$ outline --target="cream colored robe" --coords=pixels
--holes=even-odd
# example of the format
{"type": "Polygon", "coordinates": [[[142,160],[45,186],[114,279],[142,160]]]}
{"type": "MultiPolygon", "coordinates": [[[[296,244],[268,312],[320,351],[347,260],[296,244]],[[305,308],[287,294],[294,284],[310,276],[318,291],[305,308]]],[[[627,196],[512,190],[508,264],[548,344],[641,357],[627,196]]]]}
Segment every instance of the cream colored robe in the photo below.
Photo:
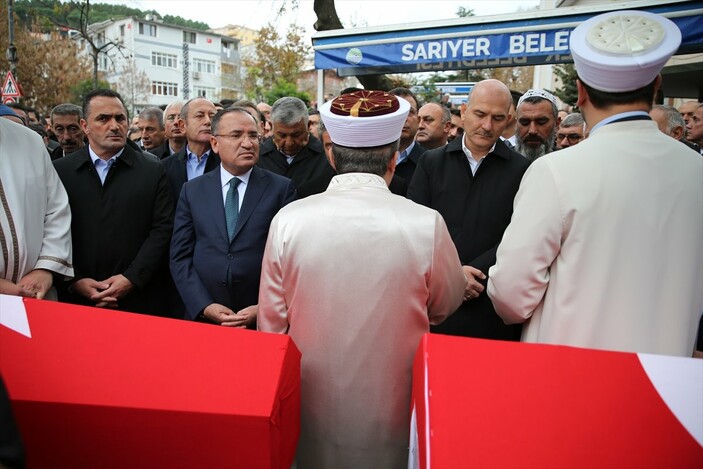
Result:
{"type": "Polygon", "coordinates": [[[297,468],[366,468],[407,467],[412,361],[422,335],[428,331],[429,325],[441,322],[461,304],[466,282],[457,253],[441,216],[436,212],[390,193],[383,179],[375,175],[354,173],[335,176],[326,192],[297,201],[282,209],[272,222],[263,262],[260,291],[258,330],[290,334],[302,353],[302,431],[297,456],[297,468]]]}
{"type": "Polygon", "coordinates": [[[67,194],[52,164],[41,137],[33,131],[6,119],[0,117],[0,277],[16,283],[26,274],[35,269],[45,269],[67,277],[73,277],[71,239],[70,231],[71,217],[67,194]]]}
{"type": "Polygon", "coordinates": [[[488,293],[499,315],[509,324],[528,320],[523,331],[523,341],[560,344],[602,349],[686,356],[691,355],[703,301],[703,158],[679,142],[661,133],[653,121],[631,121],[610,124],[598,129],[586,140],[573,147],[540,158],[528,169],[515,200],[513,216],[497,252],[497,263],[489,271],[488,293]]]}

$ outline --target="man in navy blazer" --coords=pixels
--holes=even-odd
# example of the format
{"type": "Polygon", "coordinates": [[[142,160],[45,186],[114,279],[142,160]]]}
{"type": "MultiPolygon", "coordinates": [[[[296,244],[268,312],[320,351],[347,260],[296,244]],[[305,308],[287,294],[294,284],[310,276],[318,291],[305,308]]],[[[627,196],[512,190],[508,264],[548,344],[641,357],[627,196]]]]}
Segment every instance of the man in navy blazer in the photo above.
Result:
{"type": "Polygon", "coordinates": [[[186,306],[185,318],[235,327],[255,327],[261,265],[270,222],[279,210],[295,198],[295,189],[291,180],[256,166],[258,158],[260,137],[256,121],[244,108],[235,107],[221,110],[213,117],[211,143],[213,151],[220,155],[221,163],[219,169],[207,173],[184,184],[177,204],[170,254],[170,269],[179,292],[186,306]]]}

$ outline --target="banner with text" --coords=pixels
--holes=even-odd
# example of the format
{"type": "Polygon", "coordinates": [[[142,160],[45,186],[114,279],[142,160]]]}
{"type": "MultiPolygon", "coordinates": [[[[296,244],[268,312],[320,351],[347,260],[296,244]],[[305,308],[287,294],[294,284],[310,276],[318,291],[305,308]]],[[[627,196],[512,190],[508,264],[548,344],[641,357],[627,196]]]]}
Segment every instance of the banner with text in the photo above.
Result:
{"type": "MultiPolygon", "coordinates": [[[[388,41],[388,34],[376,44],[373,37],[364,38],[371,44],[365,45],[362,36],[349,37],[344,43],[348,47],[334,47],[332,42],[316,41],[315,63],[316,69],[342,69],[348,73],[351,69],[368,73],[387,73],[391,70],[414,71],[427,71],[427,64],[450,64],[449,68],[478,68],[564,62],[570,60],[569,38],[573,27],[562,27],[558,27],[537,31],[486,34],[440,39],[414,40],[410,37],[398,37],[398,41],[388,41]]],[[[682,52],[700,51],[703,46],[703,14],[687,17],[670,18],[679,26],[683,35],[682,52]]],[[[441,31],[427,30],[425,35],[440,35],[441,31]]],[[[416,37],[423,33],[414,31],[416,37]]]]}

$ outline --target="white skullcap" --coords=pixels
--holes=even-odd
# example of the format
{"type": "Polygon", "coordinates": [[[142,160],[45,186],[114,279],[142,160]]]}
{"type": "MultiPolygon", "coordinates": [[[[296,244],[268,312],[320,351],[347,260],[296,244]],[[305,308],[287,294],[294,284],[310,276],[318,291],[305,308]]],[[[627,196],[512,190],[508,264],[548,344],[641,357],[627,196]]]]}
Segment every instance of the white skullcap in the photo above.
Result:
{"type": "Polygon", "coordinates": [[[681,32],[673,22],[661,16],[643,11],[615,11],[596,16],[582,23],[571,33],[570,40],[571,53],[580,79],[594,89],[606,92],[627,92],[641,88],[652,82],[672,55],[676,52],[681,42],[681,32]]]}
{"type": "Polygon", "coordinates": [[[533,89],[529,89],[519,98],[517,106],[518,108],[522,103],[523,101],[529,98],[534,98],[536,97],[548,100],[557,107],[557,102],[556,97],[552,94],[544,90],[533,89]]]}
{"type": "Polygon", "coordinates": [[[405,100],[381,91],[360,90],[351,93],[345,94],[323,104],[320,109],[320,115],[325,128],[333,142],[338,145],[354,148],[371,147],[386,145],[394,142],[399,139],[411,105],[405,100]]]}

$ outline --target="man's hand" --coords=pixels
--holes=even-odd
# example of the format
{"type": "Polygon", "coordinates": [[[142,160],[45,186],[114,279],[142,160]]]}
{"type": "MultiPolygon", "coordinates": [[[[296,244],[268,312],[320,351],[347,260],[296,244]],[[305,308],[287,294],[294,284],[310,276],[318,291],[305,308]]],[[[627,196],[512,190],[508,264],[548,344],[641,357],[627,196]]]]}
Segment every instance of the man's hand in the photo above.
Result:
{"type": "Polygon", "coordinates": [[[226,325],[225,322],[231,322],[235,314],[231,309],[227,307],[217,303],[212,303],[206,307],[203,311],[204,316],[217,324],[226,325]]]}
{"type": "Polygon", "coordinates": [[[109,286],[90,299],[95,302],[97,307],[105,307],[118,308],[118,300],[130,293],[134,287],[132,283],[122,274],[117,274],[101,282],[109,286]]]}
{"type": "Polygon", "coordinates": [[[486,280],[486,275],[481,271],[471,266],[465,266],[462,266],[464,273],[467,278],[467,286],[464,295],[464,301],[476,298],[484,291],[485,287],[480,282],[480,280],[486,280]]]}
{"type": "Polygon", "coordinates": [[[32,293],[38,299],[43,299],[53,284],[53,278],[51,272],[43,269],[34,269],[23,277],[18,283],[19,286],[32,293]]]}
{"type": "Polygon", "coordinates": [[[83,278],[73,283],[71,290],[76,293],[88,299],[92,299],[102,291],[110,287],[104,282],[99,282],[91,278],[83,278]]]}
{"type": "Polygon", "coordinates": [[[100,298],[101,293],[110,288],[110,284],[106,282],[100,282],[91,278],[83,278],[73,283],[72,287],[72,291],[94,302],[96,307],[111,308],[117,308],[117,299],[113,297],[104,297],[100,298]]]}
{"type": "Polygon", "coordinates": [[[221,324],[224,326],[245,328],[249,325],[253,325],[256,320],[258,312],[258,304],[246,307],[239,311],[233,316],[228,317],[228,319],[221,324]]]}
{"type": "Polygon", "coordinates": [[[0,279],[0,294],[4,294],[8,295],[19,296],[34,298],[36,294],[19,285],[15,284],[10,281],[4,279],[0,279]]]}

